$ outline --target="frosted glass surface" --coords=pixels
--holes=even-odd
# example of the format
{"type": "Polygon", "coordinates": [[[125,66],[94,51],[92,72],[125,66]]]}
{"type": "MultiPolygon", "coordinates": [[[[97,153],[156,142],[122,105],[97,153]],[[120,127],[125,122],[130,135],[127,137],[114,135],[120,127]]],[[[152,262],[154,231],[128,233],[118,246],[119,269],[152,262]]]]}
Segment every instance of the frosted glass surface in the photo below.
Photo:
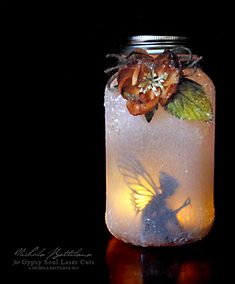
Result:
{"type": "MultiPolygon", "coordinates": [[[[126,100],[116,93],[106,88],[105,95],[106,139],[106,169],[107,185],[106,218],[107,227],[113,235],[122,240],[133,244],[145,246],[177,245],[198,240],[205,236],[210,229],[214,218],[213,187],[214,159],[214,122],[188,121],[178,119],[170,114],[160,106],[149,124],[143,116],[131,116],[126,107],[126,100]]],[[[199,70],[190,78],[203,86],[214,106],[214,98],[215,92],[213,84],[206,74],[199,70]]]]}

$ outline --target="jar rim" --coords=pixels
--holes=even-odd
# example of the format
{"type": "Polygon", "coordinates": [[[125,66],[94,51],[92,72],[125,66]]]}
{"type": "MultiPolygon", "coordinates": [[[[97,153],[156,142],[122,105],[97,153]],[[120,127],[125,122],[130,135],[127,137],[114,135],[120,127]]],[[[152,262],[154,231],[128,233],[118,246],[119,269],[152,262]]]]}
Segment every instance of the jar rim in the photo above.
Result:
{"type": "Polygon", "coordinates": [[[181,46],[187,46],[189,41],[188,37],[184,36],[170,35],[134,35],[128,37],[123,49],[123,53],[127,53],[136,48],[142,48],[148,51],[149,54],[157,54],[161,53],[166,49],[173,48],[181,46]]]}
{"type": "Polygon", "coordinates": [[[158,35],[136,35],[128,37],[129,40],[133,42],[138,42],[155,41],[176,41],[187,40],[187,37],[185,36],[180,36],[158,35]]]}

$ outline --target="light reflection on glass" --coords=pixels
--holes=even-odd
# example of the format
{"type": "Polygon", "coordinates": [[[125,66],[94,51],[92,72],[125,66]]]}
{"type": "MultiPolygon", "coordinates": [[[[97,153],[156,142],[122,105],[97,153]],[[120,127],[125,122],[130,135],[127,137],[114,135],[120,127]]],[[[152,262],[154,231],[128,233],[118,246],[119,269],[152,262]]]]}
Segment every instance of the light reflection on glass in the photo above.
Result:
{"type": "Polygon", "coordinates": [[[145,248],[137,247],[123,243],[115,238],[112,238],[109,242],[106,253],[106,259],[109,271],[110,284],[150,284],[155,283],[159,284],[163,283],[190,284],[209,283],[212,277],[212,266],[210,261],[198,255],[194,255],[190,252],[185,254],[182,250],[173,248],[145,248]]]}

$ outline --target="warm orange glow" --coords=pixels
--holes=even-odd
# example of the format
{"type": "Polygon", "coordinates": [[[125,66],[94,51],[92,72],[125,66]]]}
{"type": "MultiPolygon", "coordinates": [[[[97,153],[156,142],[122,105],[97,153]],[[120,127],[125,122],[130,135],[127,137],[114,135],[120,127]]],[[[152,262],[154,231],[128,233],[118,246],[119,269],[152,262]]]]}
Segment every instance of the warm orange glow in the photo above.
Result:
{"type": "Polygon", "coordinates": [[[205,261],[199,261],[191,260],[187,262],[183,262],[180,268],[177,280],[177,284],[193,284],[204,283],[208,283],[211,278],[211,267],[209,263],[205,261]]]}
{"type": "Polygon", "coordinates": [[[109,243],[107,250],[106,257],[107,264],[109,269],[110,280],[110,284],[143,284],[141,271],[140,266],[141,257],[139,251],[139,249],[119,241],[113,237],[109,243]]]}
{"type": "Polygon", "coordinates": [[[106,260],[109,271],[110,284],[142,284],[151,282],[152,283],[167,283],[188,284],[209,283],[211,279],[211,264],[209,260],[198,258],[198,254],[194,257],[193,251],[186,255],[181,251],[167,250],[167,248],[155,249],[149,249],[132,246],[124,243],[114,238],[112,238],[109,242],[106,253],[106,260]]]}

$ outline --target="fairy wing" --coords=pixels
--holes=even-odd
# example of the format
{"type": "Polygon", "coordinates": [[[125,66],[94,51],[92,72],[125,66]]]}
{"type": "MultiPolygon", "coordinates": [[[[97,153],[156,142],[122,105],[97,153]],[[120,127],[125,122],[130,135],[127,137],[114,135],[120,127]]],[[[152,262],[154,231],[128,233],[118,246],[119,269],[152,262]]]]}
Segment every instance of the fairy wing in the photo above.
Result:
{"type": "Polygon", "coordinates": [[[119,170],[123,177],[125,182],[130,190],[131,190],[131,201],[137,213],[140,213],[158,193],[160,189],[157,187],[155,183],[151,177],[144,168],[139,162],[135,160],[131,160],[124,163],[122,162],[119,163],[119,170]]]}

